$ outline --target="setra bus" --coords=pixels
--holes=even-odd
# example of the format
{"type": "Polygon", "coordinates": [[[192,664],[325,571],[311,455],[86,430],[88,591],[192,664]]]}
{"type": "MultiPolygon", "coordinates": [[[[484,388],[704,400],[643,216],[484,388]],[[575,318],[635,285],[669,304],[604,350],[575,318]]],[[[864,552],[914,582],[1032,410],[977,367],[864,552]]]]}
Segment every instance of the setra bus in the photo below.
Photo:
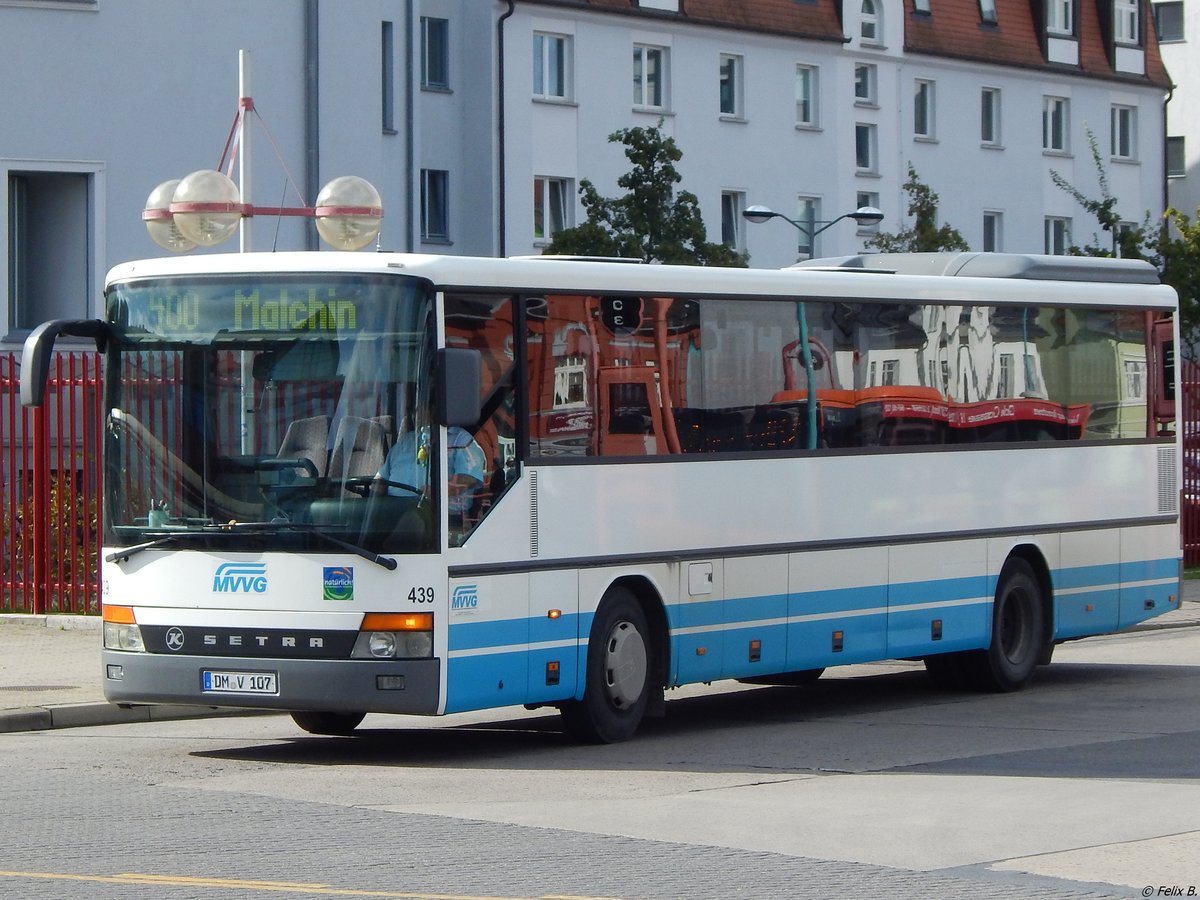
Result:
{"type": "Polygon", "coordinates": [[[215,255],[130,262],[109,272],[103,320],[45,322],[24,345],[22,401],[37,405],[56,336],[93,336],[104,357],[103,679],[113,703],[178,703],[285,710],[309,733],[348,734],[371,712],[437,715],[505,706],[558,707],[571,734],[602,743],[629,739],[645,716],[664,714],[666,689],[720,679],[790,685],[816,679],[826,667],[893,658],[922,659],[936,683],[997,691],[1022,689],[1061,641],[1119,630],[1180,604],[1180,456],[1173,421],[1174,294],[1143,261],[964,253],[848,257],[774,271],[633,265],[549,258],[502,259],[327,252],[215,255]]]}

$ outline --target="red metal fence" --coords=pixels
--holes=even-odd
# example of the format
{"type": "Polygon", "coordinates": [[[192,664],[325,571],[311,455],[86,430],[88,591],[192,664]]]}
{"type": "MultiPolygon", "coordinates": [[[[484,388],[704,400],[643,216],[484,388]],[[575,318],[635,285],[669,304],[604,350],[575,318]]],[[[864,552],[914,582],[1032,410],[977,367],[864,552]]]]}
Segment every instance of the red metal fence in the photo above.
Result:
{"type": "MultiPolygon", "coordinates": [[[[95,613],[99,611],[98,549],[101,514],[101,357],[92,351],[58,353],[52,364],[44,406],[34,411],[20,407],[18,392],[19,364],[17,354],[0,354],[0,565],[0,612],[51,613],[95,613]]],[[[1179,417],[1183,433],[1182,536],[1186,566],[1200,565],[1200,424],[1200,363],[1180,360],[1179,417]]]]}
{"type": "Polygon", "coordinates": [[[99,611],[98,539],[101,516],[100,466],[101,426],[101,357],[92,351],[58,353],[51,367],[44,406],[30,411],[19,404],[19,356],[0,353],[0,565],[0,612],[51,613],[95,613],[99,611]]]}
{"type": "Polygon", "coordinates": [[[1178,403],[1178,427],[1183,435],[1183,480],[1181,496],[1181,524],[1185,566],[1191,567],[1200,565],[1200,362],[1180,359],[1180,379],[1178,403]]]}

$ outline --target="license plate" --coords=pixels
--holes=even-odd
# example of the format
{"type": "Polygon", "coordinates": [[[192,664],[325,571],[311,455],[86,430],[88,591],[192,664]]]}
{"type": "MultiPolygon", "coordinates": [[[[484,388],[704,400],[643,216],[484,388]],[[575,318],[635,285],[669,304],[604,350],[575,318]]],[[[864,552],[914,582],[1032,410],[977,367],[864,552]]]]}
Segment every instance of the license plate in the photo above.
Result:
{"type": "Polygon", "coordinates": [[[203,670],[202,675],[203,691],[207,693],[272,694],[278,694],[277,674],[273,672],[248,672],[203,670]]]}

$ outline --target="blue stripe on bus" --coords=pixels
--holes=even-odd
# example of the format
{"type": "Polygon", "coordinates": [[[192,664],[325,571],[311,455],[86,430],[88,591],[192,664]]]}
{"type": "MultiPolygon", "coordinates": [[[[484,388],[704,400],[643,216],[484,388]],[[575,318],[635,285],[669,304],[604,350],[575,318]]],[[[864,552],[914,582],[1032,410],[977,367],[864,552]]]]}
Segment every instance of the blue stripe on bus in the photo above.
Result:
{"type": "Polygon", "coordinates": [[[896,606],[943,602],[981,598],[990,599],[995,590],[989,590],[989,579],[983,575],[921,582],[891,584],[888,589],[889,606],[894,610],[896,606]]]}
{"type": "Polygon", "coordinates": [[[1117,585],[1120,581],[1121,566],[1117,563],[1060,569],[1055,572],[1052,579],[1057,590],[1064,590],[1076,588],[1117,585]]]}
{"type": "MultiPolygon", "coordinates": [[[[676,683],[734,677],[987,646],[991,628],[990,611],[996,576],[982,576],[874,585],[678,603],[665,609],[673,640],[676,683]],[[932,638],[931,623],[935,618],[941,623],[941,640],[932,638]]],[[[594,612],[549,619],[544,616],[502,620],[452,623],[449,628],[448,712],[530,701],[546,702],[571,696],[586,648],[594,612]],[[543,669],[549,660],[562,666],[562,685],[546,687],[543,669]],[[560,646],[528,647],[563,642],[560,646]]],[[[1111,632],[1162,612],[1178,594],[1178,557],[1058,569],[1051,574],[1056,592],[1056,639],[1111,632]]]]}

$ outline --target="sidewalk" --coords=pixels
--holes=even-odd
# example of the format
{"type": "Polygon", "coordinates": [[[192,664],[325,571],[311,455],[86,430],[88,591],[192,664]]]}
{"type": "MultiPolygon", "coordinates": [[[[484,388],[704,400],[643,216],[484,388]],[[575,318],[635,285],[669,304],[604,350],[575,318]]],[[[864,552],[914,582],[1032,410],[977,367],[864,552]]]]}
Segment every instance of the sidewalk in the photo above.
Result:
{"type": "Polygon", "coordinates": [[[103,696],[101,676],[102,621],[97,617],[68,615],[41,616],[0,614],[0,733],[224,715],[263,714],[258,711],[179,705],[140,706],[126,709],[107,702],[103,696]]]}
{"type": "MultiPolygon", "coordinates": [[[[257,711],[178,705],[145,706],[123,709],[107,702],[103,697],[100,672],[101,622],[98,617],[66,616],[0,615],[0,733],[69,727],[227,715],[263,714],[257,711]]],[[[1136,627],[1132,631],[1185,627],[1200,625],[1200,580],[1185,581],[1182,607],[1136,627]]]]}

